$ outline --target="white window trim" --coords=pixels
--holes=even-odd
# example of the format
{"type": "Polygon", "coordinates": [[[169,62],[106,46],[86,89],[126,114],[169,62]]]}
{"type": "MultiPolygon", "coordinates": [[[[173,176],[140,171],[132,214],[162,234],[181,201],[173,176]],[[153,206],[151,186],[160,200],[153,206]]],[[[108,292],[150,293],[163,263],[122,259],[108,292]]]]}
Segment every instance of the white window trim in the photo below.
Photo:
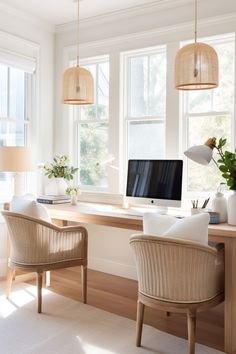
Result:
{"type": "MultiPolygon", "coordinates": [[[[164,123],[164,131],[166,128],[166,114],[161,113],[157,115],[150,116],[152,115],[137,117],[139,116],[129,116],[128,97],[127,92],[129,84],[128,75],[128,63],[130,58],[135,57],[149,56],[155,54],[160,54],[167,53],[167,45],[156,45],[158,46],[145,47],[138,49],[122,52],[120,55],[121,65],[123,69],[122,75],[121,88],[123,85],[123,94],[120,98],[122,102],[122,116],[121,116],[123,131],[123,156],[122,154],[123,165],[122,163],[124,174],[123,172],[123,177],[121,180],[121,188],[122,194],[125,194],[127,174],[128,156],[128,128],[129,122],[137,122],[158,121],[164,123]]],[[[166,154],[166,143],[164,149],[164,157],[166,154]]],[[[167,80],[166,82],[166,89],[167,87],[167,80]]]]}
{"type": "MultiPolygon", "coordinates": [[[[86,124],[107,123],[108,127],[108,140],[109,140],[110,112],[110,107],[108,113],[108,118],[106,119],[95,119],[91,120],[81,119],[80,116],[78,120],[76,112],[77,111],[76,107],[72,107],[71,112],[71,113],[73,117],[74,127],[73,132],[74,130],[73,142],[74,140],[73,159],[75,161],[79,161],[79,156],[78,135],[78,131],[79,125],[84,124],[86,124]]],[[[90,58],[80,60],[80,65],[81,67],[94,64],[100,64],[105,62],[109,62],[109,55],[104,55],[102,56],[98,56],[90,58]]],[[[108,173],[108,187],[106,188],[89,185],[81,185],[80,187],[83,192],[107,193],[110,191],[109,186],[111,183],[108,173]]],[[[74,65],[76,61],[71,61],[70,65],[71,64],[74,65]]],[[[108,145],[108,156],[109,154],[109,147],[108,145]]],[[[97,77],[96,80],[97,82],[97,77]]]]}

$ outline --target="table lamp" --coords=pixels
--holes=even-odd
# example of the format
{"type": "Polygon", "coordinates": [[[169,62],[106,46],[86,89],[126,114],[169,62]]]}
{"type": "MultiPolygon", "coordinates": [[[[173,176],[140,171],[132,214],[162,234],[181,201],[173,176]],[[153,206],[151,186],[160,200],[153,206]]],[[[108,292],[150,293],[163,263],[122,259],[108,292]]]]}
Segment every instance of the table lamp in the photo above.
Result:
{"type": "Polygon", "coordinates": [[[23,194],[24,190],[23,185],[23,172],[33,171],[32,151],[30,147],[9,146],[0,147],[0,172],[11,172],[15,173],[14,180],[14,195],[18,196],[23,194]]]}

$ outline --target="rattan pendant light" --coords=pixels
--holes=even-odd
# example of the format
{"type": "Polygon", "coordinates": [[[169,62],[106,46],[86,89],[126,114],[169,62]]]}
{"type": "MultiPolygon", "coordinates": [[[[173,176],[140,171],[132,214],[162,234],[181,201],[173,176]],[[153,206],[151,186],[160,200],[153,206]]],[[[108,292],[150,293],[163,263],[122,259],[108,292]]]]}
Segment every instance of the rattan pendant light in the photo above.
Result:
{"type": "Polygon", "coordinates": [[[210,46],[208,44],[197,42],[197,0],[195,0],[194,13],[195,11],[195,20],[194,43],[186,45],[179,50],[176,56],[175,63],[175,88],[179,90],[197,90],[212,89],[218,86],[219,69],[218,68],[218,59],[216,51],[210,46]]]}
{"type": "Polygon", "coordinates": [[[64,72],[63,76],[62,101],[64,104],[79,105],[86,105],[94,103],[94,87],[93,78],[90,72],[86,69],[79,66],[79,0],[78,1],[78,12],[77,35],[77,60],[76,67],[69,68],[64,72]]]}

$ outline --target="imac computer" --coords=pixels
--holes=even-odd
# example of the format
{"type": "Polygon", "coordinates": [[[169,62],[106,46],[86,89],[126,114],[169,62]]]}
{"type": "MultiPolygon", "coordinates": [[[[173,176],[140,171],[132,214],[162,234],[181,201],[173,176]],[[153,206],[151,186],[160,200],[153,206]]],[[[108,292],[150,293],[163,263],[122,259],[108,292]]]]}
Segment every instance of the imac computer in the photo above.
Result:
{"type": "Polygon", "coordinates": [[[129,204],[134,205],[140,204],[153,205],[167,209],[167,207],[181,207],[182,184],[183,160],[132,160],[134,159],[128,161],[127,187],[126,192],[126,200],[129,204]]]}

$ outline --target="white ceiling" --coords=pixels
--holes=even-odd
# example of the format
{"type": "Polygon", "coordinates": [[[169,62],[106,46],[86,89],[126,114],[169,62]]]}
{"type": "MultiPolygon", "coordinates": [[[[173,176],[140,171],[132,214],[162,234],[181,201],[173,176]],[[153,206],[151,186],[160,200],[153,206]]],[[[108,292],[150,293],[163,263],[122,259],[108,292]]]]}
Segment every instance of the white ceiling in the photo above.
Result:
{"type": "MultiPolygon", "coordinates": [[[[77,0],[2,0],[0,3],[4,3],[2,4],[13,7],[14,9],[23,11],[31,15],[36,16],[42,20],[43,20],[54,25],[62,24],[70,22],[76,20],[77,12],[77,0]]],[[[142,5],[146,5],[150,3],[156,3],[164,0],[94,0],[80,0],[80,17],[84,19],[85,18],[91,17],[111,12],[117,11],[136,6],[142,5]]]]}

